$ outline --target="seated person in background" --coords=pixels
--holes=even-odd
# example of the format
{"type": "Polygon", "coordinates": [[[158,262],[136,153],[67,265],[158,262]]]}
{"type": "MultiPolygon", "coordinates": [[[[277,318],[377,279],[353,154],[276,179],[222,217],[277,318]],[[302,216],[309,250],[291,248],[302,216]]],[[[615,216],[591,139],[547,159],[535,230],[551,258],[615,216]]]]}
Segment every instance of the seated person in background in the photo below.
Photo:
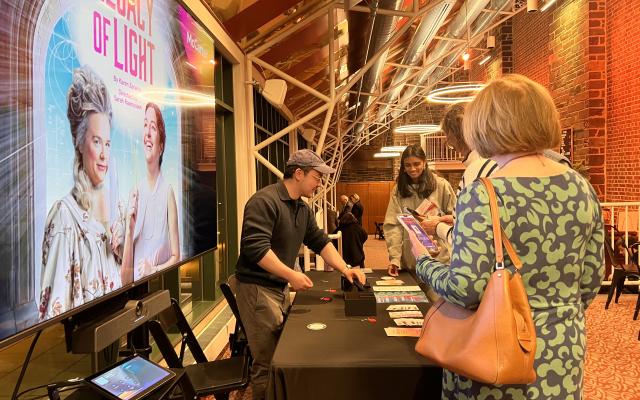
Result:
{"type": "Polygon", "coordinates": [[[351,213],[346,213],[342,218],[338,227],[336,230],[342,232],[342,257],[347,263],[355,267],[365,268],[364,264],[365,256],[363,246],[368,237],[367,233],[358,222],[354,215],[351,213]]]}

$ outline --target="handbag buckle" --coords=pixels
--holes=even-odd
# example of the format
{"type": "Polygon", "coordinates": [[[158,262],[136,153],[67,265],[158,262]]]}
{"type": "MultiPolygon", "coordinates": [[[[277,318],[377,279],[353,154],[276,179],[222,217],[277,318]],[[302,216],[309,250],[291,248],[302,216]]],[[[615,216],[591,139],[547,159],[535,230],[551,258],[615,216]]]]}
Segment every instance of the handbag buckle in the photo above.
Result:
{"type": "Polygon", "coordinates": [[[495,268],[497,269],[495,270],[503,270],[505,268],[504,263],[504,261],[500,261],[502,262],[496,262],[495,268]]]}

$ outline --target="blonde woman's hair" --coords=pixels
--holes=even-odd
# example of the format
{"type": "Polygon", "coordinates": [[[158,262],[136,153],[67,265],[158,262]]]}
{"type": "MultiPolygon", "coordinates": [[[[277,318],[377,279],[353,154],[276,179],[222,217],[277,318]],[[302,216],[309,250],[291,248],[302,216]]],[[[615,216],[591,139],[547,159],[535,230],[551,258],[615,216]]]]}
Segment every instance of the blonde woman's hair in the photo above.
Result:
{"type": "Polygon", "coordinates": [[[88,125],[89,115],[96,113],[106,114],[111,124],[112,114],[112,107],[107,89],[103,81],[88,66],[84,66],[73,71],[72,83],[68,91],[67,100],[67,115],[70,125],[71,133],[75,150],[75,154],[73,170],[74,186],[71,193],[80,207],[85,210],[89,210],[92,206],[89,192],[93,185],[83,168],[80,147],[84,142],[88,125]]]}
{"type": "Polygon", "coordinates": [[[468,145],[483,157],[487,158],[495,155],[536,151],[541,151],[559,146],[561,139],[561,131],[559,114],[549,93],[543,86],[521,75],[513,74],[491,81],[466,108],[463,124],[464,138],[468,145]]]}

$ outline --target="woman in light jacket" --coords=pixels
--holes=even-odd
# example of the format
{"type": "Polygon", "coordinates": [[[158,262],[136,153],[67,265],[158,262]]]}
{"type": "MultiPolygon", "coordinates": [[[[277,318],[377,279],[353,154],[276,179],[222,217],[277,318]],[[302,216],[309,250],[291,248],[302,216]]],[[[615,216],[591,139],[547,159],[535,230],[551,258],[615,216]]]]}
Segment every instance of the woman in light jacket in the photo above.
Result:
{"type": "MultiPolygon", "coordinates": [[[[390,263],[388,267],[388,273],[392,276],[397,276],[400,267],[414,269],[415,259],[411,253],[411,247],[407,233],[397,219],[398,215],[404,213],[405,207],[423,212],[429,203],[435,206],[441,215],[449,215],[453,213],[456,201],[456,195],[448,181],[434,174],[426,165],[426,155],[423,149],[417,143],[404,149],[401,157],[399,174],[396,180],[397,184],[392,190],[384,222],[383,228],[389,256],[390,263]]],[[[439,240],[438,244],[442,251],[436,257],[440,260],[446,262],[450,258],[447,243],[439,240]]]]}

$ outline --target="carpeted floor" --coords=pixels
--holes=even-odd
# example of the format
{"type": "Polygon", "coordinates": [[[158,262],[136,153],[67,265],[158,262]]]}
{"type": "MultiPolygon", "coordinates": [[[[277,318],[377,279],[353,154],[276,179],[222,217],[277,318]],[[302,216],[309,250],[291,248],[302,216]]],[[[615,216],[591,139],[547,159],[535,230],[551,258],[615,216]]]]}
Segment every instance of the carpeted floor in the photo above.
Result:
{"type": "MultiPolygon", "coordinates": [[[[624,294],[618,304],[612,304],[608,310],[603,309],[607,295],[598,295],[587,311],[587,352],[584,379],[584,400],[640,400],[640,342],[638,338],[640,327],[640,319],[635,321],[632,319],[637,297],[637,294],[624,294]]],[[[371,235],[365,244],[366,263],[367,267],[385,268],[388,263],[386,248],[384,240],[376,240],[371,235]]],[[[229,397],[233,400],[251,400],[251,388],[245,390],[235,392],[229,397]]],[[[221,357],[229,357],[228,349],[221,357]]]]}

